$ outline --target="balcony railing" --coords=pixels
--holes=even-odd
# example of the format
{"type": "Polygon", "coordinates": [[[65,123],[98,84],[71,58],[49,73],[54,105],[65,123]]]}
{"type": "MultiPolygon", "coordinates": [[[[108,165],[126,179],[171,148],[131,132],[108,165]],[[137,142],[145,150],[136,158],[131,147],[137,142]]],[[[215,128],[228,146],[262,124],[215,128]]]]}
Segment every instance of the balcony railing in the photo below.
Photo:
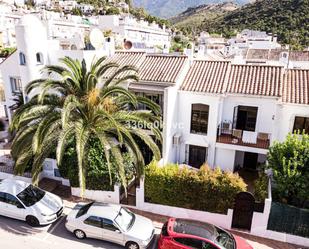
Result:
{"type": "Polygon", "coordinates": [[[248,131],[236,129],[226,129],[218,127],[217,140],[217,142],[220,143],[230,144],[257,148],[268,149],[270,145],[270,135],[269,133],[257,132],[248,131]]]}

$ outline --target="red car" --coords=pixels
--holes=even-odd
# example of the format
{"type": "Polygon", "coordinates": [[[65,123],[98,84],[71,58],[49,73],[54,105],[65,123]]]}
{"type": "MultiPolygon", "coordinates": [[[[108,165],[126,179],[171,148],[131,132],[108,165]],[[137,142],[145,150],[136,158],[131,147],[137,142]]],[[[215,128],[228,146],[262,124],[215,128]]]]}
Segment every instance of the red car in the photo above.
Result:
{"type": "Polygon", "coordinates": [[[224,249],[253,249],[244,239],[234,235],[222,229],[211,224],[190,220],[170,218],[167,222],[163,225],[161,234],[158,243],[158,249],[224,249]]]}

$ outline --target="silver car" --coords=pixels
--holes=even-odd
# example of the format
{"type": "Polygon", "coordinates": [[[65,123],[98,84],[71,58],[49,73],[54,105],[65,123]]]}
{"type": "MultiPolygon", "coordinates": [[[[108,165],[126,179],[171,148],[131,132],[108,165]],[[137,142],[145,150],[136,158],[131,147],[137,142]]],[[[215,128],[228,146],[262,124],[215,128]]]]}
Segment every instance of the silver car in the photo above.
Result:
{"type": "Polygon", "coordinates": [[[82,203],[77,204],[69,214],[65,223],[66,229],[75,234],[78,239],[91,238],[99,239],[119,244],[129,249],[145,249],[151,242],[154,236],[154,227],[152,221],[149,219],[135,214],[125,208],[117,205],[93,202],[88,204],[82,203]]]}

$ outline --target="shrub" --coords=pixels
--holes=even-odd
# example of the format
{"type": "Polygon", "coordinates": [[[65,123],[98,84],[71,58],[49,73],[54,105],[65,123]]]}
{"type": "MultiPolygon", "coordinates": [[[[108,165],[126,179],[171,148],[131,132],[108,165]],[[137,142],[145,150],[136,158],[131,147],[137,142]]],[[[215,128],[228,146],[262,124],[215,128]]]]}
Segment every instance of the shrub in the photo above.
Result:
{"type": "Polygon", "coordinates": [[[268,163],[267,167],[271,169],[273,173],[273,178],[274,184],[273,189],[274,199],[279,202],[297,206],[299,207],[303,207],[308,199],[309,195],[309,135],[305,134],[300,135],[298,134],[289,134],[284,142],[275,142],[270,148],[267,157],[268,163]]]}
{"type": "Polygon", "coordinates": [[[261,173],[260,172],[259,177],[254,183],[254,196],[256,200],[256,201],[260,202],[264,202],[265,199],[268,198],[268,177],[265,173],[261,173]]]}
{"type": "Polygon", "coordinates": [[[169,164],[163,167],[158,167],[156,162],[152,162],[147,168],[145,172],[145,193],[146,201],[153,203],[172,206],[218,213],[226,213],[228,208],[232,208],[236,194],[246,190],[246,185],[238,175],[228,172],[224,172],[217,168],[215,170],[211,170],[208,166],[204,166],[199,170],[193,170],[186,168],[181,168],[177,165],[169,164]]]}

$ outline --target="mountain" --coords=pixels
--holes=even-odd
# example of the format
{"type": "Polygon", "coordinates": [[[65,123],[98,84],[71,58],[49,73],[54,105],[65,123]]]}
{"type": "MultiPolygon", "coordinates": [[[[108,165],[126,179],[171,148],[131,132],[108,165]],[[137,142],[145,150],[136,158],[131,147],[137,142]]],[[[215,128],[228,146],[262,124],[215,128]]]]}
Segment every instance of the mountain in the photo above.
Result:
{"type": "Polygon", "coordinates": [[[292,45],[294,48],[299,49],[305,47],[309,47],[309,0],[259,0],[254,3],[243,6],[243,7],[213,19],[209,21],[205,20],[199,29],[212,33],[220,33],[227,37],[235,34],[235,31],[240,31],[244,29],[252,29],[264,31],[278,35],[278,40],[283,43],[292,45]]]}
{"type": "Polygon", "coordinates": [[[150,14],[157,16],[166,18],[170,18],[182,12],[191,7],[194,7],[205,4],[214,4],[226,2],[232,2],[241,5],[245,4],[249,2],[252,2],[252,0],[133,0],[133,5],[136,7],[142,7],[146,9],[150,14]]]}
{"type": "Polygon", "coordinates": [[[190,34],[190,31],[194,31],[203,24],[207,20],[211,20],[218,17],[230,12],[234,10],[239,8],[240,6],[234,3],[230,2],[225,2],[227,3],[211,4],[205,4],[195,7],[191,7],[189,8],[185,11],[176,16],[169,19],[172,24],[179,29],[183,30],[187,30],[190,34]]]}

